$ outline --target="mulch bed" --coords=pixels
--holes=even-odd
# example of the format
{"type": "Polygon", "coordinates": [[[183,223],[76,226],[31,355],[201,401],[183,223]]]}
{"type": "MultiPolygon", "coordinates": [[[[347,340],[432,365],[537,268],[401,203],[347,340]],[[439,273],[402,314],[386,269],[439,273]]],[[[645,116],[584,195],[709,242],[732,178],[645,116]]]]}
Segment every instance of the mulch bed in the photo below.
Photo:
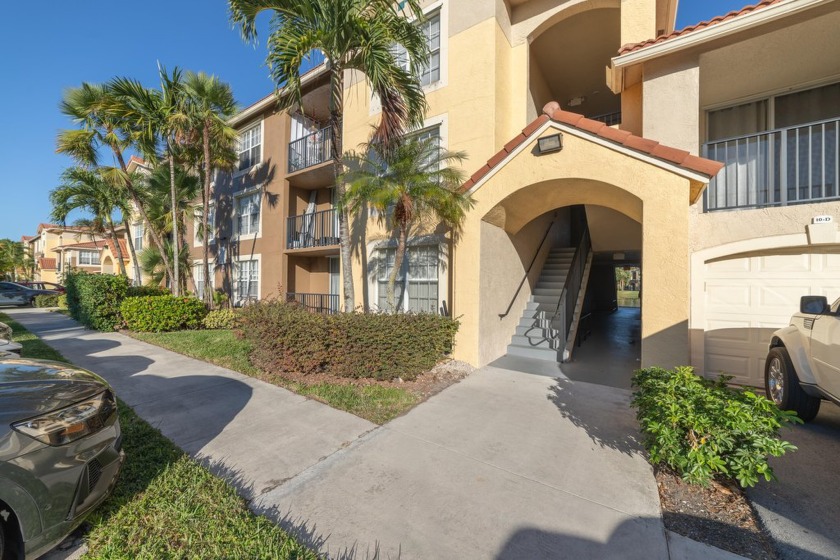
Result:
{"type": "Polygon", "coordinates": [[[713,481],[707,488],[686,483],[670,469],[660,466],[654,468],[660,499],[665,527],[674,532],[700,542],[752,559],[776,559],[772,541],[742,489],[734,482],[713,481]]]}

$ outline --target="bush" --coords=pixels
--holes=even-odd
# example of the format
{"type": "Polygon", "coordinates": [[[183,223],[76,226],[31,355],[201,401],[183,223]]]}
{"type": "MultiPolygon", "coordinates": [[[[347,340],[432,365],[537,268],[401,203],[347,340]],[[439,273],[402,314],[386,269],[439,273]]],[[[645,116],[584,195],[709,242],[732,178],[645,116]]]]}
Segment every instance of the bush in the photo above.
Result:
{"type": "Polygon", "coordinates": [[[238,316],[232,309],[217,309],[209,312],[203,320],[203,326],[207,329],[225,329],[229,330],[238,327],[238,316]]]}
{"type": "Polygon", "coordinates": [[[41,295],[36,295],[34,299],[35,306],[40,308],[43,307],[59,307],[58,301],[59,295],[57,294],[43,294],[41,295]]]}
{"type": "Polygon", "coordinates": [[[131,330],[142,332],[161,332],[200,328],[207,312],[203,302],[193,297],[178,297],[171,295],[146,296],[126,298],[122,303],[120,308],[125,325],[131,330]]]}
{"type": "Polygon", "coordinates": [[[431,314],[372,314],[344,313],[329,315],[312,313],[297,305],[276,301],[264,301],[245,307],[241,313],[241,333],[253,346],[251,360],[257,367],[272,373],[294,372],[306,375],[321,372],[349,378],[371,378],[379,380],[414,380],[420,373],[430,370],[450,349],[459,323],[454,319],[431,314]]]}
{"type": "Polygon", "coordinates": [[[120,276],[93,274],[82,272],[70,272],[65,275],[64,280],[66,291],[68,308],[71,316],[78,321],[90,328],[103,331],[111,331],[121,327],[120,305],[128,292],[129,287],[129,281],[126,277],[120,276]]]}
{"type": "Polygon", "coordinates": [[[635,407],[651,462],[665,464],[691,483],[706,485],[717,475],[736,479],[742,487],[754,486],[762,475],[767,480],[776,479],[767,457],[778,457],[797,448],[778,437],[782,424],[801,422],[793,412],[780,411],[773,402],[748,390],[727,387],[728,377],[722,376],[716,381],[703,378],[695,374],[692,367],[678,367],[671,371],[654,367],[637,371],[632,382],[636,390],[632,403],[635,407]]]}
{"type": "Polygon", "coordinates": [[[150,285],[141,285],[139,286],[130,286],[126,294],[126,297],[133,297],[154,296],[169,295],[171,292],[167,289],[163,287],[150,285]]]}
{"type": "Polygon", "coordinates": [[[68,305],[68,299],[66,294],[61,294],[57,296],[57,305],[58,307],[63,309],[67,309],[68,305]]]}

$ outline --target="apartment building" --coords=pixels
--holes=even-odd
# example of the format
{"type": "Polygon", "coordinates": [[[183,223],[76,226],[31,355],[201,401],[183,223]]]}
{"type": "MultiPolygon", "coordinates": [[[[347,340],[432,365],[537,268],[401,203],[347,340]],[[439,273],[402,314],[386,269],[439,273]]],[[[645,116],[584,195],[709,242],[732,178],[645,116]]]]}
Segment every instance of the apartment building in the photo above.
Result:
{"type": "Polygon", "coordinates": [[[34,280],[59,283],[62,272],[70,267],[93,272],[100,272],[100,253],[103,243],[102,238],[96,236],[83,228],[42,223],[38,226],[36,235],[26,239],[34,262],[34,280]]]}

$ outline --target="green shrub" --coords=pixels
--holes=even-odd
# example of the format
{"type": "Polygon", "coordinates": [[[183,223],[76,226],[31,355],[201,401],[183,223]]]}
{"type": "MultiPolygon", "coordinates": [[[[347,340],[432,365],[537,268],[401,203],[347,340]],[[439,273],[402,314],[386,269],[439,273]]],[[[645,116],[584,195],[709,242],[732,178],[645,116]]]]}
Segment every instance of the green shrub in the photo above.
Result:
{"type": "Polygon", "coordinates": [[[151,285],[142,285],[138,286],[130,286],[126,294],[126,297],[135,297],[152,296],[169,295],[171,292],[164,287],[151,285]]]}
{"type": "Polygon", "coordinates": [[[121,327],[120,305],[129,290],[129,281],[126,277],[100,274],[91,274],[83,272],[70,272],[65,275],[64,280],[66,291],[68,308],[71,316],[89,328],[104,331],[111,331],[121,327]]]}
{"type": "Polygon", "coordinates": [[[344,313],[329,315],[312,313],[299,306],[278,301],[264,301],[245,307],[241,313],[241,333],[253,346],[251,360],[257,367],[272,373],[294,372],[305,374],[324,372],[343,377],[388,380],[398,379],[413,380],[421,373],[430,370],[450,349],[459,323],[451,318],[430,314],[376,314],[344,313]]]}
{"type": "Polygon", "coordinates": [[[238,317],[235,311],[228,309],[218,309],[209,312],[203,320],[203,326],[207,329],[225,329],[229,330],[238,327],[238,317]]]}
{"type": "Polygon", "coordinates": [[[655,367],[636,371],[632,383],[636,389],[632,403],[644,435],[644,443],[653,464],[664,463],[689,482],[706,485],[717,475],[736,479],[742,487],[754,486],[762,475],[768,481],[775,478],[767,457],[778,457],[797,448],[779,437],[779,429],[786,423],[801,422],[794,413],[779,410],[773,402],[746,389],[729,388],[726,384],[729,378],[722,376],[716,381],[703,378],[693,373],[693,368],[683,366],[670,371],[655,367]]]}
{"type": "Polygon", "coordinates": [[[59,294],[43,294],[41,295],[36,295],[34,299],[35,303],[35,306],[40,308],[45,307],[58,307],[58,302],[59,294]]]}
{"type": "Polygon", "coordinates": [[[61,294],[57,296],[57,307],[64,309],[67,309],[68,305],[68,299],[66,294],[61,294]]]}
{"type": "Polygon", "coordinates": [[[127,298],[123,301],[120,309],[126,326],[131,330],[141,332],[161,332],[200,328],[207,312],[203,302],[193,297],[178,297],[171,295],[146,296],[127,298]]]}

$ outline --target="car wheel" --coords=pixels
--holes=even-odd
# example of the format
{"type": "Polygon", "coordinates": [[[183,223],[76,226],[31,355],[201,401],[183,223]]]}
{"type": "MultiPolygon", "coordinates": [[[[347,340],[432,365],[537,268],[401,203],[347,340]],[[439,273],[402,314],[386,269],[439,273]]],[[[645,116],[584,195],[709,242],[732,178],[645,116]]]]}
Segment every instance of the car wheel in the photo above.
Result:
{"type": "Polygon", "coordinates": [[[765,389],[767,398],[771,400],[782,410],[793,410],[805,422],[812,421],[820,409],[821,399],[809,395],[802,389],[788,353],[784,347],[776,347],[771,349],[766,360],[765,369],[765,389]]]}

